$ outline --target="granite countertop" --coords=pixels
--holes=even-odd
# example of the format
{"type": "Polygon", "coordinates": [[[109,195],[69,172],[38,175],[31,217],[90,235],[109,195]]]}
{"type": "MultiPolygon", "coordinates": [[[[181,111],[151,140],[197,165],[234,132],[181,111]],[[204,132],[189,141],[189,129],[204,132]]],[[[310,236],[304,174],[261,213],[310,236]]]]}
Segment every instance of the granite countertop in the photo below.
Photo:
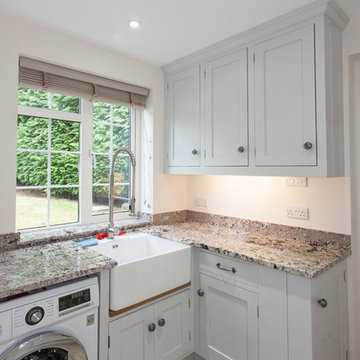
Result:
{"type": "Polygon", "coordinates": [[[297,228],[296,239],[289,237],[282,229],[277,233],[275,228],[270,229],[260,228],[253,232],[246,231],[236,227],[229,227],[194,221],[188,221],[176,224],[155,226],[139,229],[142,231],[168,239],[173,240],[229,256],[309,278],[315,278],[334,265],[351,254],[350,236],[341,234],[329,233],[322,231],[297,228]]]}
{"type": "Polygon", "coordinates": [[[113,268],[117,263],[113,260],[87,248],[84,248],[72,241],[61,242],[6,251],[0,254],[0,299],[14,295],[30,291],[88,275],[98,273],[103,270],[113,268]]]}

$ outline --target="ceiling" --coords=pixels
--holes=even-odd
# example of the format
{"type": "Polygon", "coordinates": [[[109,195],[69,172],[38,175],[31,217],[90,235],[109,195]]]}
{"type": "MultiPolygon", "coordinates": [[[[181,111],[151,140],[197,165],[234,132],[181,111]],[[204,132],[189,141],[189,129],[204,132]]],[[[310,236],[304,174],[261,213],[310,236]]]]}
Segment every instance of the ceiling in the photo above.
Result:
{"type": "MultiPolygon", "coordinates": [[[[162,65],[250,28],[312,2],[314,0],[71,0],[56,0],[56,2],[47,0],[0,0],[0,10],[4,12],[10,12],[46,26],[80,38],[145,60],[155,64],[162,65]],[[127,24],[128,20],[134,18],[138,19],[143,23],[139,29],[135,30],[130,29],[127,24]]],[[[349,16],[360,14],[360,0],[336,0],[342,8],[349,16]]]]}

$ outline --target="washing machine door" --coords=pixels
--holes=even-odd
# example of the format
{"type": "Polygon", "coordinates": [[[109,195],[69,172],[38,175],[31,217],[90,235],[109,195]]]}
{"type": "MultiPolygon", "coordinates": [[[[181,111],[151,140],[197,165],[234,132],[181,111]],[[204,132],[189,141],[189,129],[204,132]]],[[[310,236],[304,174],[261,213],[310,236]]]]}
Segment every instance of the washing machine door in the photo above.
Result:
{"type": "Polygon", "coordinates": [[[69,335],[60,333],[50,332],[43,333],[39,333],[21,341],[0,356],[0,360],[87,360],[87,355],[84,348],[76,339],[69,335]]]}

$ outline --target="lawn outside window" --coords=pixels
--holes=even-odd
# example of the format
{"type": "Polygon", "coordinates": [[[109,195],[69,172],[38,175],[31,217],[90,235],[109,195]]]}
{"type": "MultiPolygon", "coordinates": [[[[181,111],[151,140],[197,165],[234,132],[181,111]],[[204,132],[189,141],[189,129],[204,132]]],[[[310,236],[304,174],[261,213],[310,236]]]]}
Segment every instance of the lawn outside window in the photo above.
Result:
{"type": "MultiPolygon", "coordinates": [[[[97,101],[91,102],[89,98],[84,98],[19,87],[18,96],[17,194],[16,199],[16,226],[18,230],[53,227],[79,223],[106,221],[108,210],[108,185],[110,158],[119,146],[132,147],[134,136],[131,131],[132,114],[129,107],[97,101]]],[[[115,203],[115,212],[127,214],[130,190],[130,164],[128,156],[119,157],[116,166],[116,180],[115,193],[123,198],[115,203]]]]}

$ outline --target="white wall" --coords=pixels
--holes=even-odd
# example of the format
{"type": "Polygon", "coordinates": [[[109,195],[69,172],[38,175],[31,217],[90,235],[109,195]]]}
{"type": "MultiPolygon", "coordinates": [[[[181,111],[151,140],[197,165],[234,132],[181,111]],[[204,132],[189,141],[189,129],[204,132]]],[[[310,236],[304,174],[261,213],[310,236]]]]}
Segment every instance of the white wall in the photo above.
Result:
{"type": "Polygon", "coordinates": [[[151,95],[148,101],[145,118],[149,121],[154,121],[154,145],[152,153],[153,163],[153,179],[148,179],[148,183],[154,182],[154,203],[147,207],[148,212],[158,212],[182,209],[186,207],[186,178],[163,175],[163,111],[164,106],[163,89],[163,76],[160,68],[147,63],[100,47],[72,37],[47,29],[11,15],[0,13],[0,42],[1,46],[0,67],[0,76],[1,82],[0,91],[1,107],[0,130],[1,137],[0,146],[0,163],[1,167],[0,186],[0,234],[15,231],[15,189],[16,167],[16,128],[17,106],[18,60],[19,54],[110,78],[135,84],[150,88],[151,95]]]}
{"type": "Polygon", "coordinates": [[[230,216],[297,226],[343,233],[350,233],[350,218],[348,200],[348,182],[346,178],[308,178],[308,187],[290,187],[286,186],[284,177],[257,177],[235,176],[188,176],[188,209],[230,216]],[[302,220],[286,218],[286,209],[289,206],[309,207],[309,220],[302,220]],[[194,198],[199,196],[206,198],[208,203],[207,208],[197,207],[194,203],[194,198]]]}
{"type": "Polygon", "coordinates": [[[344,33],[344,89],[345,119],[349,119],[350,129],[350,162],[351,184],[351,206],[352,238],[352,255],[348,263],[349,275],[349,314],[350,336],[350,360],[356,360],[360,359],[360,291],[360,190],[360,91],[360,16],[352,18],[344,33]]]}

